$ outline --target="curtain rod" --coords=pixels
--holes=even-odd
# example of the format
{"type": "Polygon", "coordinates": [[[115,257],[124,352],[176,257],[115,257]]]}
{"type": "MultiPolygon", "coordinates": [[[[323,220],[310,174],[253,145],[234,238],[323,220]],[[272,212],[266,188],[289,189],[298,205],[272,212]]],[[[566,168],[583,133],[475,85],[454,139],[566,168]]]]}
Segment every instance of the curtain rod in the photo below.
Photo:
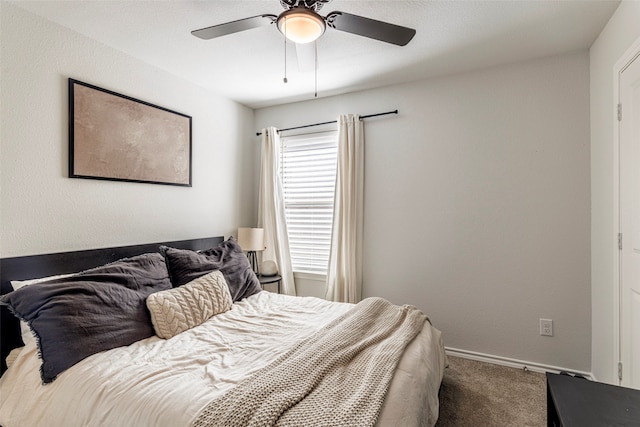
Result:
{"type": "MultiPolygon", "coordinates": [[[[277,130],[280,132],[299,129],[329,124],[333,123],[337,123],[337,120],[324,122],[306,125],[282,129],[277,130]]],[[[398,110],[385,112],[367,115],[360,116],[361,121],[363,119],[379,116],[393,114],[398,114],[398,110]]],[[[262,132],[257,132],[256,135],[258,136],[262,135],[262,132]]]]}

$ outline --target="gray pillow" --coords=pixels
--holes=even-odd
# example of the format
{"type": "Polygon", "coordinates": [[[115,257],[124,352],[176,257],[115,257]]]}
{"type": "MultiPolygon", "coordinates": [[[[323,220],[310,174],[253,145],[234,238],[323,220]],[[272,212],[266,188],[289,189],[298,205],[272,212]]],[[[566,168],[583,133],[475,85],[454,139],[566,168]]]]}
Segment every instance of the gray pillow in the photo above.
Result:
{"type": "Polygon", "coordinates": [[[174,287],[181,286],[213,271],[220,270],[223,274],[227,282],[231,296],[234,302],[241,300],[262,290],[258,279],[252,269],[243,251],[232,237],[216,247],[199,253],[194,251],[171,248],[164,246],[160,248],[165,257],[171,280],[174,287]]]}
{"type": "Polygon", "coordinates": [[[50,383],[62,372],[92,354],[118,347],[125,346],[155,334],[145,302],[148,295],[154,292],[170,289],[171,285],[163,256],[158,253],[150,253],[118,261],[68,277],[30,285],[2,296],[0,304],[8,305],[11,311],[20,319],[27,322],[36,336],[39,353],[42,360],[41,376],[44,383],[50,383]]]}

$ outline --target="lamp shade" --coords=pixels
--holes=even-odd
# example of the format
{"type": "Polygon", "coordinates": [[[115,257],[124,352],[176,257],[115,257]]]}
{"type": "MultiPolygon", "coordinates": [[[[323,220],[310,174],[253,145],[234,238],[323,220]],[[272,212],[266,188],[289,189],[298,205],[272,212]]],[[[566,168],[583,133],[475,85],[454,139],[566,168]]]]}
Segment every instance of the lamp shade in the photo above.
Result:
{"type": "Polygon", "coordinates": [[[280,31],[288,39],[295,43],[303,44],[312,42],[319,38],[324,32],[326,28],[326,24],[323,18],[312,10],[301,7],[295,7],[281,14],[277,20],[277,26],[280,31]]]}
{"type": "Polygon", "coordinates": [[[238,243],[241,248],[246,252],[255,251],[262,251],[265,249],[264,238],[264,228],[238,228],[238,243]]]}

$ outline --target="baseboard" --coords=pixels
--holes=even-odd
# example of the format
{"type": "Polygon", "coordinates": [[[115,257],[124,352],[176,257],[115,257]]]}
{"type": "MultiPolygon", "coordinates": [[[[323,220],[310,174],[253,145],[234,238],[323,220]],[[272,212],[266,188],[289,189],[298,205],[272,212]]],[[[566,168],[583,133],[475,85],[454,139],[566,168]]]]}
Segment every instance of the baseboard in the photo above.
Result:
{"type": "Polygon", "coordinates": [[[470,351],[448,347],[445,347],[446,354],[451,356],[464,358],[499,365],[537,372],[544,373],[548,372],[553,373],[557,373],[564,371],[575,374],[579,374],[591,380],[594,379],[591,373],[573,370],[561,367],[547,365],[499,356],[470,351]]]}

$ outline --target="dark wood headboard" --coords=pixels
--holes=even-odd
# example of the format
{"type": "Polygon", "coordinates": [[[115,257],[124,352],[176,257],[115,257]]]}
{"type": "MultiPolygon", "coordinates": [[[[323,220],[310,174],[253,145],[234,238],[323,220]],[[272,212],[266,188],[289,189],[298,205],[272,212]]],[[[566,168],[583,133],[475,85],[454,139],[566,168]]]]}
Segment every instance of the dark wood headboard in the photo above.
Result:
{"type": "MultiPolygon", "coordinates": [[[[158,252],[161,245],[182,249],[199,250],[209,249],[224,241],[223,236],[197,239],[107,248],[20,257],[4,258],[0,259],[0,293],[4,294],[13,291],[10,281],[15,280],[24,280],[82,271],[121,259],[145,253],[158,252]]],[[[7,369],[6,358],[11,350],[24,345],[21,338],[19,323],[18,319],[11,313],[7,307],[3,306],[0,309],[0,375],[7,369]]]]}

